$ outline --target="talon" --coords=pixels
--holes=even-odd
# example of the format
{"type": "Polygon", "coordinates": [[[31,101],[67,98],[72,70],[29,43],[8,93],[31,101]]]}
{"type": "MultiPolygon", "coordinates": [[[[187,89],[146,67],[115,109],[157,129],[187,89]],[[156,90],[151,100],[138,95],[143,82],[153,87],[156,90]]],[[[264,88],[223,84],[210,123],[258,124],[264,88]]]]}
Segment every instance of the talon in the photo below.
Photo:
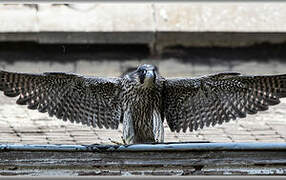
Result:
{"type": "Polygon", "coordinates": [[[124,138],[123,137],[122,135],[121,137],[122,141],[124,145],[128,145],[127,144],[124,138]]]}
{"type": "Polygon", "coordinates": [[[113,143],[117,145],[126,145],[126,143],[124,139],[122,138],[123,143],[116,141],[115,141],[110,138],[107,139],[109,140],[113,143]]]}

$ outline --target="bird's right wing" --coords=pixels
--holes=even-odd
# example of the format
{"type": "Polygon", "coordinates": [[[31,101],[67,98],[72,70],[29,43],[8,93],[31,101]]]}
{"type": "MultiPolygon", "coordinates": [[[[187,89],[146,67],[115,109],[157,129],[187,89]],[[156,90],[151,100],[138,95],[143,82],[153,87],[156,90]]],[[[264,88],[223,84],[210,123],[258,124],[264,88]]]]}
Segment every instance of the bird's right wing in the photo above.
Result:
{"type": "Polygon", "coordinates": [[[165,81],[164,100],[164,113],[169,126],[171,130],[179,132],[182,129],[184,133],[188,129],[191,131],[201,128],[219,123],[227,122],[232,119],[241,118],[246,117],[247,114],[254,114],[260,111],[267,110],[269,105],[275,105],[279,103],[279,98],[286,97],[286,74],[282,75],[252,76],[245,76],[235,72],[231,72],[229,73],[222,73],[195,78],[177,79],[168,79],[165,81]]]}
{"type": "Polygon", "coordinates": [[[28,105],[28,109],[38,109],[39,112],[48,112],[50,116],[55,116],[59,119],[67,120],[92,126],[102,128],[102,127],[116,129],[119,125],[121,113],[121,106],[119,101],[120,83],[120,79],[90,77],[86,77],[74,74],[62,73],[53,73],[33,74],[9,72],[5,71],[0,71],[0,90],[4,91],[4,95],[11,97],[20,96],[15,103],[22,105],[28,105]]]}

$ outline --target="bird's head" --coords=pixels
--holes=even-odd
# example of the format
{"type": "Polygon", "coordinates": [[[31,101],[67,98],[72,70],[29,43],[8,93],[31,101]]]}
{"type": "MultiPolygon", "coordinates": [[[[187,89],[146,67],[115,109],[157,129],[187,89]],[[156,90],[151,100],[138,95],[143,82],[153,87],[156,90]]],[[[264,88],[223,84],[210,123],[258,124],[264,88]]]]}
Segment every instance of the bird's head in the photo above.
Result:
{"type": "Polygon", "coordinates": [[[158,70],[156,66],[147,64],[143,64],[145,65],[140,65],[135,71],[129,74],[129,77],[136,81],[137,84],[143,87],[150,87],[154,85],[157,77],[158,77],[158,70]]]}

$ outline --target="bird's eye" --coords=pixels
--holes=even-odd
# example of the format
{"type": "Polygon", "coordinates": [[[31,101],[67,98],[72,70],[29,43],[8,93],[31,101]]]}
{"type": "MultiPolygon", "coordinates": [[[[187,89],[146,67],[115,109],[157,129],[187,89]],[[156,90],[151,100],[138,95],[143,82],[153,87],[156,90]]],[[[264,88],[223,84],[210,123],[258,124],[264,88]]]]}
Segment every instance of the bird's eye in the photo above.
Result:
{"type": "Polygon", "coordinates": [[[146,74],[147,71],[144,69],[142,69],[138,71],[140,72],[138,73],[142,74],[146,74]]]}

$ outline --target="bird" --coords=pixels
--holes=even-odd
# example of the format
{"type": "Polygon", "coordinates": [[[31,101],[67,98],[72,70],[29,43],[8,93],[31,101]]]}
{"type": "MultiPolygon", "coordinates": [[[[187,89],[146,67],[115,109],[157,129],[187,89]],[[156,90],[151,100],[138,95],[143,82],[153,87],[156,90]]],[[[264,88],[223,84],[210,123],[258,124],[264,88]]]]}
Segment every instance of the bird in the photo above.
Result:
{"type": "Polygon", "coordinates": [[[280,104],[280,98],[286,97],[286,74],[266,75],[245,75],[238,72],[220,72],[197,77],[173,78],[166,78],[160,75],[157,66],[149,64],[143,64],[138,66],[135,70],[119,77],[109,77],[87,76],[73,73],[57,72],[45,72],[40,74],[0,71],[0,89],[7,97],[18,97],[15,104],[26,105],[28,109],[37,110],[42,113],[48,113],[50,116],[67,121],[79,123],[96,128],[118,129],[120,124],[122,124],[122,138],[125,144],[160,143],[164,143],[164,128],[163,124],[166,120],[168,126],[172,132],[183,133],[221,124],[237,119],[244,118],[249,114],[255,114],[261,111],[268,110],[269,106],[280,104]]]}

